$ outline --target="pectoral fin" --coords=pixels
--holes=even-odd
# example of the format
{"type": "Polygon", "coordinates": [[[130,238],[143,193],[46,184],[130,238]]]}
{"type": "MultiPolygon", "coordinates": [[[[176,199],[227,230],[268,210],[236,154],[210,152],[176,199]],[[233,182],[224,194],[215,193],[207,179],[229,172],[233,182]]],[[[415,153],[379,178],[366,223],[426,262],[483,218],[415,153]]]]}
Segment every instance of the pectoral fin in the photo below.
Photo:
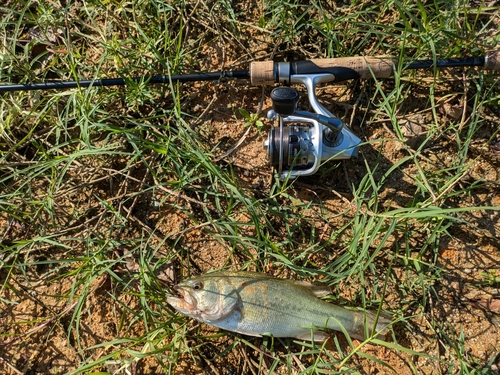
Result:
{"type": "Polygon", "coordinates": [[[211,309],[210,312],[204,311],[203,314],[203,319],[209,324],[226,318],[232,314],[235,310],[239,308],[240,304],[240,297],[237,291],[230,285],[223,285],[220,289],[218,301],[216,307],[211,309]]]}

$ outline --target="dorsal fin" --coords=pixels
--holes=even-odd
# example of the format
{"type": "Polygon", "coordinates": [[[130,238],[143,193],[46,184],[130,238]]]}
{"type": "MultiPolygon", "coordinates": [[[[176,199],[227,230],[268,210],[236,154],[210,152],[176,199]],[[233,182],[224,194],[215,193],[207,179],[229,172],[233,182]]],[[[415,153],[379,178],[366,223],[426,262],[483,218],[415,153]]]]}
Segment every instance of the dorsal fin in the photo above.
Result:
{"type": "Polygon", "coordinates": [[[323,297],[329,294],[331,294],[332,290],[329,286],[321,285],[316,285],[303,281],[294,281],[294,285],[295,284],[299,286],[304,287],[307,289],[317,297],[323,297]]]}

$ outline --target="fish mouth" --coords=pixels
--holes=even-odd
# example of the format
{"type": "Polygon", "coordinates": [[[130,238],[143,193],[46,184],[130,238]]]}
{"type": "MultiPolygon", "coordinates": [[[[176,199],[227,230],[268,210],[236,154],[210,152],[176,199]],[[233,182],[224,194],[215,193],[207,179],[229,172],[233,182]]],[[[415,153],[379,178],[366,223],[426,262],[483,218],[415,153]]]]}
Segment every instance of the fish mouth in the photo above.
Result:
{"type": "Polygon", "coordinates": [[[194,310],[197,306],[197,302],[195,298],[191,295],[190,291],[179,285],[173,287],[173,289],[176,294],[175,296],[167,298],[167,302],[171,303],[173,302],[179,307],[185,310],[194,310]]]}

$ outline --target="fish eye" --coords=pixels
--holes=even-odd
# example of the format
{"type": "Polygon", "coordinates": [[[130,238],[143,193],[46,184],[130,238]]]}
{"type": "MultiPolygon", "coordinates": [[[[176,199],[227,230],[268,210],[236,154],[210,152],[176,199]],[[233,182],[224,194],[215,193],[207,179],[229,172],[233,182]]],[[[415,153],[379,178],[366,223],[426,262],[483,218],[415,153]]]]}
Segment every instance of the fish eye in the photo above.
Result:
{"type": "Polygon", "coordinates": [[[203,287],[203,283],[199,281],[197,283],[196,281],[193,285],[193,289],[196,290],[201,290],[203,287]]]}

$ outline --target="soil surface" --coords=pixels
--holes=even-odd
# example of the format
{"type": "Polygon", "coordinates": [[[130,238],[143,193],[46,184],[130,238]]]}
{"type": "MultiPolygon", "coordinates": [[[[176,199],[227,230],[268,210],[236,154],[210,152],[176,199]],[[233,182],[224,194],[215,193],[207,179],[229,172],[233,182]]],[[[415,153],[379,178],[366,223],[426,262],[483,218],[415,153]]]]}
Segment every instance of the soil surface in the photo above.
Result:
{"type": "MultiPolygon", "coordinates": [[[[100,345],[121,338],[140,337],[157,326],[146,327],[142,320],[129,320],[141,306],[138,295],[141,285],[132,277],[127,293],[113,293],[114,284],[107,275],[95,274],[91,285],[75,285],[69,277],[59,277],[58,263],[43,262],[49,258],[63,261],[74,245],[83,252],[85,247],[70,240],[77,230],[104,231],[108,224],[103,220],[101,196],[109,201],[130,195],[146,175],[140,170],[119,186],[112,186],[113,171],[124,161],[115,159],[112,171],[97,165],[74,166],[70,173],[80,184],[103,177],[103,182],[68,190],[57,209],[68,214],[60,217],[59,235],[68,236],[68,250],[44,243],[36,251],[26,250],[23,269],[13,274],[0,267],[0,372],[7,374],[64,374],[81,366],[82,358],[102,358],[117,351],[112,345],[100,345]],[[87,295],[79,317],[73,315],[74,304],[66,304],[71,293],[87,295]],[[69,213],[75,210],[88,211],[85,222],[72,222],[69,213]]],[[[374,345],[365,345],[361,351],[390,365],[392,370],[377,362],[357,356],[355,363],[362,374],[392,373],[409,374],[460,373],[460,356],[487,373],[500,373],[500,212],[483,210],[460,213],[462,220],[452,224],[439,242],[440,253],[433,259],[421,258],[434,264],[431,292],[422,297],[417,289],[412,296],[389,286],[384,297],[384,309],[398,311],[401,305],[407,306],[406,316],[412,316],[409,326],[395,325],[394,334],[408,353],[374,345]],[[435,335],[435,321],[464,340],[454,347],[435,335]],[[426,311],[415,310],[410,300],[426,298],[426,311]],[[428,354],[421,357],[413,352],[428,354]]],[[[419,192],[416,163],[399,163],[408,154],[407,147],[418,148],[430,131],[429,124],[436,123],[439,129],[419,157],[420,166],[428,172],[445,170],[459,155],[455,133],[446,133],[449,122],[464,119],[465,128],[471,112],[467,102],[473,94],[464,94],[464,73],[451,69],[443,72],[433,94],[439,99],[436,108],[430,108],[428,101],[430,77],[427,73],[415,73],[411,90],[404,95],[396,118],[405,132],[406,145],[398,140],[390,120],[377,113],[373,82],[352,81],[344,85],[323,85],[316,92],[326,107],[345,121],[366,144],[361,147],[359,159],[332,162],[314,176],[298,179],[287,193],[298,202],[315,202],[303,215],[310,217],[312,238],[320,242],[328,239],[332,229],[343,226],[359,208],[354,205],[352,192],[369,172],[377,182],[395,165],[378,197],[381,207],[394,208],[406,207],[419,192]],[[319,206],[326,221],[318,218],[319,206]]],[[[268,88],[251,87],[245,82],[186,84],[182,109],[191,116],[186,120],[222,163],[231,165],[243,188],[260,196],[269,194],[274,177],[263,148],[267,133],[276,124],[264,118],[271,105],[268,88]],[[259,113],[264,127],[245,126],[246,121],[237,110],[244,107],[249,113],[259,113]]],[[[131,204],[129,199],[122,212],[127,224],[120,234],[121,238],[139,238],[147,233],[149,245],[160,249],[155,257],[160,258],[173,247],[188,250],[190,273],[196,274],[242,262],[233,249],[186,213],[204,206],[197,196],[175,196],[158,188],[153,195],[144,194],[131,204]],[[155,200],[163,202],[159,209],[154,204],[155,200]]],[[[454,187],[481,184],[469,195],[447,200],[449,207],[500,206],[499,108],[486,106],[481,109],[484,121],[472,139],[464,159],[471,167],[455,181],[454,187]]],[[[218,335],[219,330],[202,325],[199,338],[191,335],[189,346],[203,347],[196,358],[183,354],[171,372],[182,374],[232,374],[253,373],[272,364],[272,358],[263,356],[262,364],[258,364],[263,339],[244,338],[254,345],[233,345],[239,338],[233,335],[218,335]]],[[[245,65],[252,59],[269,58],[272,42],[255,30],[251,30],[250,56],[223,46],[224,40],[204,46],[200,66],[208,70],[245,65]]],[[[167,372],[168,364],[162,364],[153,353],[125,366],[110,357],[103,371],[122,374],[161,374],[167,372]]],[[[0,238],[6,245],[31,237],[34,231],[0,212],[0,238]]],[[[409,244],[392,237],[384,246],[399,246],[417,256],[428,234],[423,226],[409,244]]],[[[116,247],[116,255],[128,260],[112,270],[119,278],[137,270],[136,258],[127,258],[127,248],[116,247]]],[[[159,276],[171,285],[180,280],[179,263],[165,264],[159,276]]],[[[348,300],[357,293],[357,286],[340,283],[335,290],[339,297],[348,300]]],[[[329,248],[333,254],[314,254],[318,263],[333,260],[342,243],[341,238],[329,248]]],[[[301,95],[300,109],[309,110],[304,88],[298,87],[301,95]]],[[[278,342],[271,357],[286,353],[285,345],[278,342]]],[[[404,268],[393,269],[397,277],[409,281],[404,268]]],[[[325,348],[337,356],[333,340],[328,340],[325,348]]],[[[255,235],[249,225],[239,232],[248,237],[255,235]]],[[[194,320],[184,328],[194,332],[200,327],[194,320]]],[[[384,91],[389,92],[393,84],[389,81],[381,83],[384,91]]],[[[340,347],[349,351],[345,338],[339,337],[340,347]]],[[[280,228],[276,228],[273,241],[280,243],[280,228]]],[[[41,180],[38,194],[45,194],[47,187],[41,180]]],[[[158,305],[158,314],[166,314],[167,307],[158,305]]],[[[280,272],[280,277],[297,277],[280,272]]],[[[73,264],[70,272],[79,272],[73,264]]],[[[250,220],[242,215],[241,222],[250,220]]],[[[308,363],[305,355],[301,363],[308,363]]]]}

